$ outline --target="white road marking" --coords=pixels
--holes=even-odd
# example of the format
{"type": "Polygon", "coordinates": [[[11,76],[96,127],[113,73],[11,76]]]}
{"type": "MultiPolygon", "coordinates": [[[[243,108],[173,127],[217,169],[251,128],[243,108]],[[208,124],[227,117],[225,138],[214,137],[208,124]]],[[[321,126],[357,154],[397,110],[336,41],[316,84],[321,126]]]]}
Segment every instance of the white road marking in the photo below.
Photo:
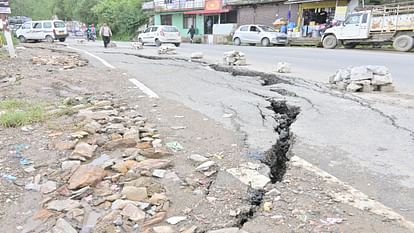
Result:
{"type": "Polygon", "coordinates": [[[368,196],[362,192],[343,182],[336,177],[326,172],[306,161],[294,155],[291,159],[292,166],[296,166],[301,167],[323,178],[326,182],[339,185],[343,188],[343,191],[334,193],[332,193],[335,200],[340,202],[354,207],[364,211],[369,211],[375,214],[386,217],[388,219],[397,221],[401,225],[411,230],[414,230],[414,223],[406,219],[401,215],[395,212],[395,211],[381,203],[372,199],[368,196]]]}
{"type": "Polygon", "coordinates": [[[133,79],[129,79],[129,81],[133,83],[136,86],[150,98],[154,98],[158,99],[159,97],[158,95],[142,83],[137,80],[132,78],[133,79]]]}
{"type": "Polygon", "coordinates": [[[116,69],[115,67],[103,59],[85,50],[80,49],[68,46],[68,48],[78,51],[82,52],[96,59],[102,63],[102,64],[111,69],[116,69]]]}

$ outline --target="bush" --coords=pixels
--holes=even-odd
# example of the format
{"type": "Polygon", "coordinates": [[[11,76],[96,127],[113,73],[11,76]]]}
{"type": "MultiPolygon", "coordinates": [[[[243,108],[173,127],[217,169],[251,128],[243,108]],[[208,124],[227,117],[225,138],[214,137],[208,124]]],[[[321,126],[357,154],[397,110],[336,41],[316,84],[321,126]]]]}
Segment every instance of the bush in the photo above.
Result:
{"type": "Polygon", "coordinates": [[[7,99],[0,102],[0,125],[3,127],[17,127],[25,125],[43,121],[45,118],[44,107],[40,104],[35,105],[18,100],[14,99],[7,99]]]}

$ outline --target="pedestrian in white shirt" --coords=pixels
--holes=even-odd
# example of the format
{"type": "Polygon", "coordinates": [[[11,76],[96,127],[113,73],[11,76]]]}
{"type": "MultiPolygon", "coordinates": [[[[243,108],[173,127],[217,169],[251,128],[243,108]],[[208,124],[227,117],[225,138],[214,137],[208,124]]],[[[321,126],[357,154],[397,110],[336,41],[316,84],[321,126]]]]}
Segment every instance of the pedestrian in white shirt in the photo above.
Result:
{"type": "Polygon", "coordinates": [[[105,49],[106,47],[107,49],[108,44],[110,43],[110,39],[112,35],[112,32],[109,26],[105,23],[101,26],[100,30],[100,34],[103,39],[105,49]]]}

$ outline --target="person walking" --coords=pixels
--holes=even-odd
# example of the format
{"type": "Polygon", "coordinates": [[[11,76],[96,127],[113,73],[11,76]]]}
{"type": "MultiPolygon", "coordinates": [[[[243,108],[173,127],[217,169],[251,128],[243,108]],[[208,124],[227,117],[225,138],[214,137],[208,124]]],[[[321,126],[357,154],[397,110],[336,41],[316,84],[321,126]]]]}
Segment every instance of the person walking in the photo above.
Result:
{"type": "Polygon", "coordinates": [[[196,32],[195,27],[194,29],[194,25],[191,25],[191,26],[187,34],[190,34],[190,39],[192,44],[193,43],[193,39],[196,32]]]}
{"type": "Polygon", "coordinates": [[[105,49],[106,47],[107,49],[108,44],[110,43],[110,39],[112,35],[112,32],[109,26],[105,23],[101,26],[100,30],[100,34],[103,39],[105,49]]]}

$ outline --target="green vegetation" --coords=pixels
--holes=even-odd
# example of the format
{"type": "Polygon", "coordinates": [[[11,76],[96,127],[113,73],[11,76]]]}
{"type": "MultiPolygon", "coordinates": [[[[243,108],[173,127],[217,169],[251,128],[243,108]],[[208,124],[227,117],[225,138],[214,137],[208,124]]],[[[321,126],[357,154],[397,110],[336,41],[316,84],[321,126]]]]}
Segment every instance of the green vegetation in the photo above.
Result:
{"type": "Polygon", "coordinates": [[[17,127],[25,125],[43,121],[45,117],[44,107],[40,104],[34,105],[29,103],[14,99],[7,99],[0,102],[0,126],[5,127],[17,127]]]}
{"type": "Polygon", "coordinates": [[[74,20],[86,23],[99,25],[106,22],[111,28],[116,39],[129,39],[133,37],[137,28],[148,21],[148,17],[141,9],[142,0],[14,0],[10,2],[13,15],[18,15],[31,17],[34,20],[40,20],[49,19],[53,16],[57,15],[59,19],[66,20],[74,20]]]}

